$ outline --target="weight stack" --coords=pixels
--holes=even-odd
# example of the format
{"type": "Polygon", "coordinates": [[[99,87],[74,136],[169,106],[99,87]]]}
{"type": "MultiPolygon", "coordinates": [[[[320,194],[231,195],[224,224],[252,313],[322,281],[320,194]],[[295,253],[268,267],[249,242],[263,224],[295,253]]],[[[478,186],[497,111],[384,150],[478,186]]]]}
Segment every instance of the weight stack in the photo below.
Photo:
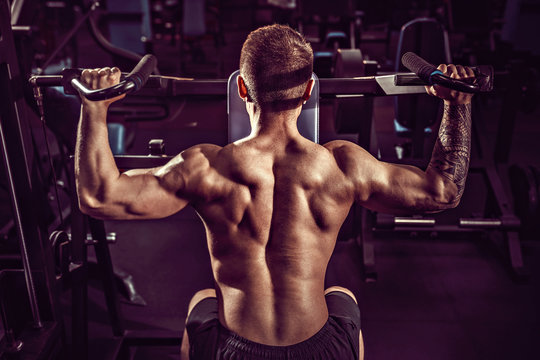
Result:
{"type": "MultiPolygon", "coordinates": [[[[357,96],[359,97],[341,98],[337,98],[334,102],[335,129],[338,134],[351,133],[356,133],[362,138],[366,138],[365,141],[360,141],[360,145],[365,145],[364,142],[368,142],[371,131],[371,125],[373,109],[373,97],[357,96]]],[[[350,78],[376,74],[367,74],[363,56],[359,49],[339,49],[336,54],[333,77],[338,78],[350,78]]]]}

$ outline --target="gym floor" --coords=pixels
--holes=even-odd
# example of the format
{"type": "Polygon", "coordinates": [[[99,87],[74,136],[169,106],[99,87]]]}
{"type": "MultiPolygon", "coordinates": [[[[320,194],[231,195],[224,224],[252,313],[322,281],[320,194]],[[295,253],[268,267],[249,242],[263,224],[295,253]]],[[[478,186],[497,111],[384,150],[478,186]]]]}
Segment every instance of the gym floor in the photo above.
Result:
{"type": "MultiPolygon", "coordinates": [[[[515,281],[511,275],[503,241],[496,233],[491,236],[428,236],[392,233],[375,237],[377,282],[363,282],[360,250],[353,238],[344,235],[338,242],[327,272],[327,285],[346,286],[356,294],[361,309],[366,359],[439,359],[510,359],[531,360],[540,358],[540,241],[522,241],[524,260],[529,276],[525,281],[515,281]]],[[[110,247],[115,268],[132,275],[136,290],[146,302],[146,306],[133,305],[123,300],[122,311],[129,329],[172,330],[182,334],[189,300],[194,292],[213,285],[203,226],[193,210],[186,209],[177,214],[163,220],[134,222],[122,221],[106,222],[107,231],[116,232],[118,241],[110,247]]],[[[125,124],[133,140],[128,152],[135,154],[146,153],[146,143],[153,138],[164,138],[168,154],[174,154],[196,143],[207,142],[224,145],[227,137],[226,100],[194,99],[181,101],[181,109],[173,120],[125,124]]],[[[165,39],[154,43],[162,74],[203,78],[213,77],[224,78],[237,68],[240,47],[249,30],[235,25],[234,17],[224,30],[225,45],[218,50],[213,45],[213,40],[205,38],[199,40],[207,59],[195,62],[188,53],[181,56],[178,48],[165,39]],[[183,71],[180,66],[181,57],[184,62],[183,71]]],[[[110,349],[108,340],[112,335],[99,280],[91,279],[89,293],[90,359],[105,359],[110,349]]],[[[510,162],[540,166],[537,141],[540,135],[539,110],[532,114],[518,113],[510,162]]],[[[403,141],[395,136],[393,128],[393,104],[391,98],[376,98],[374,116],[379,149],[383,157],[393,154],[394,146],[403,141]]],[[[461,206],[440,216],[467,216],[478,211],[479,195],[485,188],[481,178],[472,174],[461,206]]],[[[100,51],[83,32],[79,37],[82,66],[95,67],[110,65],[111,58],[100,51]]],[[[134,359],[179,359],[179,349],[175,347],[165,348],[140,347],[133,350],[134,359]]],[[[331,105],[322,101],[321,106],[321,143],[339,137],[333,129],[331,105]]],[[[485,127],[480,135],[493,144],[499,103],[490,99],[486,107],[490,110],[483,120],[485,127]]],[[[371,59],[382,59],[386,48],[371,44],[362,49],[371,59]]]]}

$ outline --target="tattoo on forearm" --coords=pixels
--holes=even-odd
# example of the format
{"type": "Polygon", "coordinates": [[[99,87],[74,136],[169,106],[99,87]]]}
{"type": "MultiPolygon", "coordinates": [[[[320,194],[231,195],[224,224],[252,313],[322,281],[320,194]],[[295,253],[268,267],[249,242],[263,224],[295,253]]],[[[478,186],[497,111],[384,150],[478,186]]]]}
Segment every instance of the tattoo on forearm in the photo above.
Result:
{"type": "Polygon", "coordinates": [[[469,166],[471,141],[471,104],[449,105],[444,105],[444,113],[430,163],[430,167],[434,168],[442,175],[456,184],[458,189],[458,193],[455,200],[457,201],[461,198],[464,189],[469,166]]]}

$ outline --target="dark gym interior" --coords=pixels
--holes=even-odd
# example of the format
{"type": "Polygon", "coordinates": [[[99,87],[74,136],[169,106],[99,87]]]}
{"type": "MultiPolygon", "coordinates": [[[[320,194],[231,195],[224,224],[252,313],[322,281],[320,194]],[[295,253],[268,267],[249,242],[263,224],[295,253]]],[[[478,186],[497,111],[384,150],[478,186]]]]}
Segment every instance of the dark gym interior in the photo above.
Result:
{"type": "Polygon", "coordinates": [[[402,54],[411,50],[433,64],[492,65],[493,90],[473,96],[473,130],[471,168],[462,202],[457,208],[436,214],[402,218],[371,212],[354,205],[343,226],[327,271],[326,286],[345,286],[356,294],[361,312],[366,359],[540,359],[540,100],[538,86],[540,82],[540,0],[388,0],[372,1],[350,0],[318,1],[296,0],[188,0],[92,1],[0,0],[0,125],[2,165],[0,173],[0,359],[180,359],[180,343],[190,298],[198,290],[214,286],[203,224],[191,207],[162,220],[132,221],[100,221],[79,213],[75,194],[72,157],[81,100],[64,88],[69,73],[61,70],[116,66],[129,73],[144,54],[154,54],[158,63],[153,76],[172,77],[168,88],[146,87],[112,106],[109,113],[109,140],[114,154],[123,157],[123,169],[152,166],[198,143],[228,144],[227,78],[238,68],[241,47],[249,32],[261,26],[276,23],[288,24],[302,33],[311,44],[315,54],[314,71],[320,79],[319,116],[319,143],[342,138],[359,144],[382,161],[427,166],[440,120],[439,101],[418,92],[390,95],[380,92],[343,96],[338,82],[346,78],[365,79],[409,71],[399,62],[402,54]]]}

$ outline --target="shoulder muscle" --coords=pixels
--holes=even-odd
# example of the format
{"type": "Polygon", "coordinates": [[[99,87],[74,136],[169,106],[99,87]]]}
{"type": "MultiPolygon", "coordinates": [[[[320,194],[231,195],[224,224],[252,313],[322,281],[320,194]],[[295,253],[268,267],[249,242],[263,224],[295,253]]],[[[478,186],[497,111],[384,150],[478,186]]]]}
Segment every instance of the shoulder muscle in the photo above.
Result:
{"type": "Polygon", "coordinates": [[[353,183],[355,190],[355,199],[362,201],[366,200],[370,195],[373,183],[383,170],[379,161],[363,148],[349,141],[340,140],[336,140],[323,145],[327,150],[331,152],[339,168],[349,180],[353,183]]]}
{"type": "Polygon", "coordinates": [[[209,177],[213,175],[214,169],[213,165],[214,160],[221,149],[219,146],[210,144],[200,144],[192,147],[183,151],[172,159],[165,165],[157,170],[155,175],[161,179],[164,186],[175,192],[178,195],[189,199],[203,195],[207,190],[209,177]]]}

